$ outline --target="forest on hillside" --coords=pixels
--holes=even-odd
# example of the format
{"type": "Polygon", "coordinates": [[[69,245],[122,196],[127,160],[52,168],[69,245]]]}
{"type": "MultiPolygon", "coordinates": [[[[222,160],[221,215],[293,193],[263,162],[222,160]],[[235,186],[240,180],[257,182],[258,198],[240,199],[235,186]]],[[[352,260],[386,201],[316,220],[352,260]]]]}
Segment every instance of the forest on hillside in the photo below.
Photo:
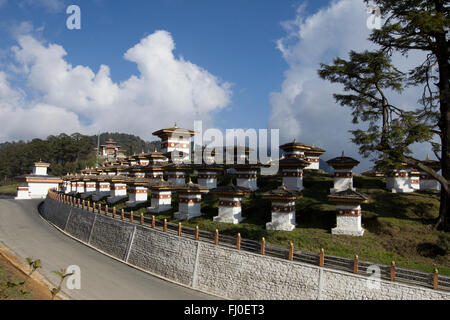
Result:
{"type": "MultiPolygon", "coordinates": [[[[35,162],[42,161],[50,163],[49,174],[59,176],[64,175],[69,172],[74,172],[87,167],[94,167],[96,163],[96,150],[98,139],[97,135],[89,136],[76,133],[69,135],[62,133],[56,136],[51,135],[44,140],[40,139],[34,139],[30,141],[4,142],[0,144],[0,184],[6,184],[12,182],[14,178],[23,174],[27,174],[31,172],[35,162]]],[[[148,142],[143,140],[137,136],[121,133],[102,133],[100,136],[100,145],[104,144],[110,138],[117,142],[122,148],[125,154],[129,155],[142,152],[154,151],[155,146],[159,149],[159,142],[148,142]]]]}

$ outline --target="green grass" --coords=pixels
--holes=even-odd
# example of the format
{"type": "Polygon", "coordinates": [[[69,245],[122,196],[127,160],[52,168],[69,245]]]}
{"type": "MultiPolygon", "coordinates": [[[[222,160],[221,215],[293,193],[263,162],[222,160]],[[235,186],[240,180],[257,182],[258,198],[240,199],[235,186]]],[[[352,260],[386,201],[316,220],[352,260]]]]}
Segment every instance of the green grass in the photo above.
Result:
{"type": "MultiPolygon", "coordinates": [[[[271,220],[270,201],[259,198],[258,194],[281,186],[281,177],[258,177],[259,191],[244,198],[242,206],[244,221],[237,225],[214,222],[212,218],[218,214],[217,199],[214,195],[203,195],[202,208],[203,216],[182,222],[184,226],[194,227],[198,225],[201,230],[214,232],[217,228],[220,233],[235,236],[238,232],[244,238],[260,241],[263,236],[268,243],[288,246],[289,242],[293,242],[296,250],[300,250],[318,253],[323,247],[326,254],[343,257],[352,258],[357,254],[361,260],[388,265],[393,261],[400,267],[432,272],[436,266],[441,274],[450,276],[450,268],[448,246],[450,235],[433,229],[433,224],[438,215],[439,207],[439,194],[431,192],[418,192],[411,194],[394,194],[385,190],[385,182],[383,178],[354,177],[354,185],[358,190],[370,196],[368,203],[362,205],[362,222],[365,233],[363,237],[340,236],[332,235],[331,230],[336,224],[335,206],[327,200],[329,189],[333,187],[333,179],[331,175],[318,172],[305,171],[303,197],[296,201],[296,215],[297,227],[293,232],[265,230],[265,224],[271,220]]],[[[177,195],[173,194],[173,210],[155,216],[160,220],[166,219],[170,222],[179,223],[172,216],[178,210],[177,195]]],[[[150,204],[145,204],[134,210],[135,214],[144,213],[147,217],[146,207],[150,204]]],[[[219,184],[227,184],[229,177],[219,179],[219,184]]],[[[117,210],[125,207],[125,201],[116,205],[117,210]]]]}
{"type": "Polygon", "coordinates": [[[19,278],[10,272],[9,272],[0,264],[0,300],[21,300],[25,299],[30,298],[30,294],[24,290],[23,284],[23,280],[19,278]]]}
{"type": "Polygon", "coordinates": [[[17,192],[17,190],[18,184],[9,184],[11,185],[6,185],[0,186],[0,194],[14,194],[14,196],[17,192]]]}

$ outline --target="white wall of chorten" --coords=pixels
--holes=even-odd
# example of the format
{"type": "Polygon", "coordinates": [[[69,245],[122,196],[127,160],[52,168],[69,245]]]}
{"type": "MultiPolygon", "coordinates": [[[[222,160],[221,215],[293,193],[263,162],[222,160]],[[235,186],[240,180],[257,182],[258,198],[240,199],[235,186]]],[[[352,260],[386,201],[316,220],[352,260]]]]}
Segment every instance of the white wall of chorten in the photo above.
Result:
{"type": "Polygon", "coordinates": [[[212,189],[217,187],[217,173],[213,171],[209,172],[201,171],[203,172],[199,172],[197,177],[198,179],[198,184],[199,184],[208,188],[208,189],[212,189]]]}
{"type": "Polygon", "coordinates": [[[201,210],[201,194],[179,194],[179,211],[173,214],[175,219],[184,220],[188,220],[202,215],[201,210]]]}
{"type": "Polygon", "coordinates": [[[291,169],[283,168],[282,171],[282,175],[283,183],[287,189],[300,191],[303,190],[303,170],[299,168],[295,168],[291,169]]]}
{"type": "Polygon", "coordinates": [[[243,219],[242,214],[242,209],[241,204],[242,198],[238,197],[219,197],[218,212],[218,216],[213,217],[213,221],[220,222],[236,224],[240,223],[243,219]]]}
{"type": "Polygon", "coordinates": [[[389,190],[394,193],[403,193],[414,192],[414,190],[411,184],[411,180],[410,173],[406,170],[394,170],[386,179],[386,188],[389,190]]]}
{"type": "Polygon", "coordinates": [[[361,205],[348,205],[336,204],[336,227],[332,229],[332,234],[339,235],[363,236],[364,230],[361,225],[361,205]]]}
{"type": "Polygon", "coordinates": [[[172,209],[171,203],[172,195],[170,191],[162,191],[152,190],[151,193],[151,207],[148,207],[147,210],[150,213],[158,213],[166,211],[172,209]]]}
{"type": "Polygon", "coordinates": [[[330,188],[330,193],[334,193],[342,191],[349,189],[355,190],[353,186],[353,174],[352,169],[335,169],[334,172],[334,186],[331,190],[330,188]]]}
{"type": "Polygon", "coordinates": [[[296,215],[295,201],[284,202],[278,201],[272,201],[271,214],[271,222],[266,223],[266,229],[271,230],[291,231],[295,229],[296,225],[296,220],[295,213],[296,215]]]}

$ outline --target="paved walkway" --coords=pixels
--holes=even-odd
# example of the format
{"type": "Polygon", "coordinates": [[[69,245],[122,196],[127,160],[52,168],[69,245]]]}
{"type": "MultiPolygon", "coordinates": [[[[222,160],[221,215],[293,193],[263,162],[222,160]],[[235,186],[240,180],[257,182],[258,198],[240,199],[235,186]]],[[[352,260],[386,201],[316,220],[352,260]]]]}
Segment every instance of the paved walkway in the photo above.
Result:
{"type": "Polygon", "coordinates": [[[81,290],[69,290],[63,285],[63,293],[74,299],[124,300],[133,299],[158,300],[213,299],[217,298],[161,279],[130,267],[118,261],[108,257],[68,237],[43,220],[37,211],[37,207],[41,200],[29,200],[19,201],[7,199],[0,199],[0,242],[22,258],[28,257],[41,260],[43,267],[39,272],[56,286],[60,279],[52,272],[73,265],[78,265],[81,270],[81,290]]]}

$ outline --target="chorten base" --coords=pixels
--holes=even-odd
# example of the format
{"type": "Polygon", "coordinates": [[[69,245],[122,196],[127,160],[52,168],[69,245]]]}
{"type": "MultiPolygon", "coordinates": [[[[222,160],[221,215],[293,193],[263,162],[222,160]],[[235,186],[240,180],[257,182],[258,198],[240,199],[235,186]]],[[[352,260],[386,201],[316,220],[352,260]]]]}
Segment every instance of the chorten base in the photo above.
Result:
{"type": "Polygon", "coordinates": [[[270,222],[266,223],[266,229],[269,230],[288,231],[293,231],[296,227],[296,226],[288,222],[282,223],[278,222],[270,222]]]}
{"type": "Polygon", "coordinates": [[[242,213],[241,211],[237,212],[233,211],[234,208],[230,207],[231,208],[226,207],[228,208],[219,208],[219,215],[214,217],[213,216],[213,221],[218,222],[229,223],[234,224],[238,224],[245,219],[242,217],[242,213]]]}
{"type": "Polygon", "coordinates": [[[363,236],[365,230],[361,228],[362,229],[357,230],[353,229],[334,228],[331,231],[333,235],[339,235],[358,236],[363,236]]]}

